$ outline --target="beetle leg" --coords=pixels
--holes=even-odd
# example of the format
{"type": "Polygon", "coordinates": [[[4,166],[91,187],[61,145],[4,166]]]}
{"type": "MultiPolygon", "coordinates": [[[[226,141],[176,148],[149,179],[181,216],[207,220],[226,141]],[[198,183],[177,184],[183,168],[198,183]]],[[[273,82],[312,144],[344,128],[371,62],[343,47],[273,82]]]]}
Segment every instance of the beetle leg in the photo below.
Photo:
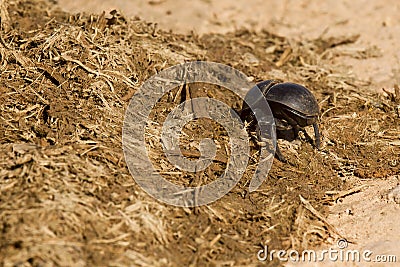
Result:
{"type": "Polygon", "coordinates": [[[320,135],[318,125],[319,124],[315,123],[313,125],[315,137],[316,147],[318,150],[320,147],[320,135]]]}
{"type": "Polygon", "coordinates": [[[298,138],[299,135],[298,134],[300,129],[298,123],[291,117],[291,113],[285,110],[283,110],[284,118],[287,122],[292,128],[294,136],[294,138],[298,138]]]}
{"type": "Polygon", "coordinates": [[[300,129],[298,125],[297,124],[293,124],[292,126],[295,139],[296,138],[300,137],[299,136],[299,131],[300,129]]]}

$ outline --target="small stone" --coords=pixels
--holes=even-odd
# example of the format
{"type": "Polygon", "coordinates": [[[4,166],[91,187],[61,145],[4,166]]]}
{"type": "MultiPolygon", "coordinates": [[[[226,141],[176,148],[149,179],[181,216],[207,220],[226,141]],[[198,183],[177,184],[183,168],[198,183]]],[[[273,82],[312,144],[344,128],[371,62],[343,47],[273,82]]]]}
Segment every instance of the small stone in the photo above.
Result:
{"type": "Polygon", "coordinates": [[[388,196],[389,201],[394,201],[395,203],[400,204],[400,185],[397,185],[397,186],[389,191],[388,196]]]}
{"type": "Polygon", "coordinates": [[[243,55],[243,59],[245,63],[250,65],[257,66],[258,66],[260,62],[259,60],[254,54],[250,53],[246,53],[243,55]]]}
{"type": "Polygon", "coordinates": [[[350,215],[354,215],[351,209],[349,208],[348,207],[345,211],[345,214],[350,215]]]}

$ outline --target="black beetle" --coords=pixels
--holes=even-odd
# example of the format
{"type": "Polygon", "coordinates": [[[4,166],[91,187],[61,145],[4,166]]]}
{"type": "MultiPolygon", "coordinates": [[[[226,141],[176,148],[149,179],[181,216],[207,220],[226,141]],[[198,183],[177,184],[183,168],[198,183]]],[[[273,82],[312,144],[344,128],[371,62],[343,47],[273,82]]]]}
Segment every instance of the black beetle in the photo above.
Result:
{"type": "MultiPolygon", "coordinates": [[[[284,83],[274,80],[267,80],[257,84],[257,87],[251,88],[244,99],[251,99],[251,95],[256,93],[252,90],[260,90],[267,101],[274,117],[277,131],[285,130],[289,127],[293,130],[295,138],[296,136],[297,138],[299,130],[309,125],[313,125],[315,137],[315,145],[318,149],[320,146],[320,136],[317,122],[319,114],[319,106],[313,94],[306,87],[293,83],[284,83]]],[[[254,125],[256,122],[255,117],[250,108],[244,101],[240,114],[242,121],[247,121],[254,125]]],[[[276,148],[276,155],[279,160],[286,162],[277,145],[276,148]]]]}

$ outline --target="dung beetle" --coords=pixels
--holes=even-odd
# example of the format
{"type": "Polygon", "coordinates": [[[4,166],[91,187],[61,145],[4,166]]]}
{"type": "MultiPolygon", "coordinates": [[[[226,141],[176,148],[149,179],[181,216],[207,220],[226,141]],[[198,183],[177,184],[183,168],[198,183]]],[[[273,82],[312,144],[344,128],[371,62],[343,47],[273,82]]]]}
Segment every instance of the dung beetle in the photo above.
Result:
{"type": "MultiPolygon", "coordinates": [[[[293,83],[281,82],[274,80],[267,80],[257,84],[257,87],[252,88],[247,94],[240,113],[240,118],[244,121],[248,121],[252,127],[256,123],[254,114],[246,103],[246,99],[253,99],[249,96],[256,94],[254,90],[260,90],[270,106],[275,122],[277,131],[283,131],[288,129],[288,128],[293,130],[294,136],[296,138],[300,129],[302,129],[307,126],[312,125],[314,129],[315,139],[315,145],[318,149],[320,146],[320,136],[318,126],[319,106],[313,94],[308,89],[301,85],[293,83]]],[[[276,145],[276,156],[280,161],[287,162],[276,145]]]]}

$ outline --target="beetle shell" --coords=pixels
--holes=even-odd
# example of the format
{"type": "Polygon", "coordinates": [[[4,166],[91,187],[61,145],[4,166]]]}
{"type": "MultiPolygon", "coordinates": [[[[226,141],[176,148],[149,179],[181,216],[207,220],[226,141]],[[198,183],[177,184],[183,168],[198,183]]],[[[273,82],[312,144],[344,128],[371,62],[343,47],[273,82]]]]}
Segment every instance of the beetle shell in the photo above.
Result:
{"type": "Polygon", "coordinates": [[[254,104],[258,101],[260,100],[255,97],[260,95],[256,93],[256,90],[260,90],[264,98],[265,98],[267,92],[271,87],[279,82],[275,80],[266,80],[256,84],[258,85],[254,87],[249,90],[249,91],[246,95],[240,112],[240,116],[242,120],[246,120],[251,121],[255,119],[254,116],[253,111],[252,113],[251,109],[246,102],[250,102],[254,104]]]}
{"type": "Polygon", "coordinates": [[[318,116],[319,112],[319,107],[317,102],[313,94],[306,88],[298,84],[292,83],[281,83],[271,86],[265,95],[268,102],[272,101],[278,103],[282,104],[288,107],[294,111],[308,117],[314,117],[318,116]]]}

